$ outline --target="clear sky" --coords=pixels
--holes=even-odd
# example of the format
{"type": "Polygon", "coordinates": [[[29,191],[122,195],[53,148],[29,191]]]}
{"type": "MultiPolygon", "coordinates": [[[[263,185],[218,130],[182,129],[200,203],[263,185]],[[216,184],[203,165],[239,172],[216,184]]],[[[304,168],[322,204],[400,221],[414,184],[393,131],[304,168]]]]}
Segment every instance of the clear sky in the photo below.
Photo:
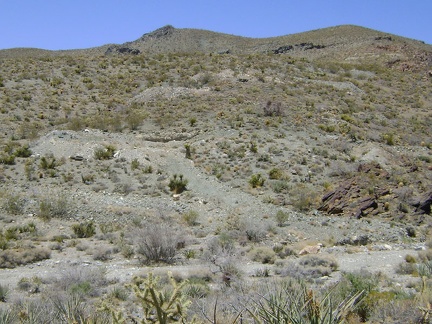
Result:
{"type": "Polygon", "coordinates": [[[196,28],[249,37],[263,37],[278,36],[344,24],[353,24],[432,43],[432,0],[268,0],[264,1],[252,0],[190,0],[186,1],[174,0],[0,0],[0,49],[19,47],[32,47],[56,50],[94,47],[110,43],[122,43],[135,40],[146,33],[168,24],[178,28],[196,28]]]}

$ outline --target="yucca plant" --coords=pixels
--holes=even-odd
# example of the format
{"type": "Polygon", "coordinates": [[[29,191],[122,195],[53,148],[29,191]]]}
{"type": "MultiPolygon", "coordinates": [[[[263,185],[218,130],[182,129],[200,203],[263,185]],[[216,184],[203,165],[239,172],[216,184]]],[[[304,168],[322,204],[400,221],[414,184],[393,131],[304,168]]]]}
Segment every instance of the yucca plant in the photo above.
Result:
{"type": "Polygon", "coordinates": [[[348,315],[351,313],[355,306],[363,296],[363,292],[359,292],[347,298],[338,304],[334,303],[331,297],[331,290],[321,299],[317,298],[312,290],[306,288],[304,285],[290,282],[281,285],[275,291],[271,291],[266,295],[260,296],[259,300],[255,301],[255,306],[254,310],[248,309],[248,311],[257,323],[271,323],[278,324],[282,323],[291,324],[320,324],[343,323],[348,315]]]}
{"type": "Polygon", "coordinates": [[[184,176],[182,175],[177,176],[177,174],[174,174],[172,179],[170,181],[168,187],[169,185],[170,190],[174,192],[174,194],[179,194],[186,190],[186,188],[188,181],[182,177],[184,176]]]}

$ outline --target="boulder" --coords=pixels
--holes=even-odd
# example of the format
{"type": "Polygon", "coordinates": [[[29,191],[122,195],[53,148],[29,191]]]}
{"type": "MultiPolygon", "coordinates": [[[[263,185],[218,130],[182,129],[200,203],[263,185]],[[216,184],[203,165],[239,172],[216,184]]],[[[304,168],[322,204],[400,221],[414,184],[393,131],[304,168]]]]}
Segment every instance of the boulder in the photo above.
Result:
{"type": "Polygon", "coordinates": [[[320,251],[323,245],[320,243],[316,244],[318,245],[308,246],[307,246],[300,251],[299,254],[299,255],[316,254],[320,251]]]}
{"type": "Polygon", "coordinates": [[[418,214],[431,214],[432,195],[432,192],[430,192],[424,196],[419,202],[415,212],[418,214]]]}

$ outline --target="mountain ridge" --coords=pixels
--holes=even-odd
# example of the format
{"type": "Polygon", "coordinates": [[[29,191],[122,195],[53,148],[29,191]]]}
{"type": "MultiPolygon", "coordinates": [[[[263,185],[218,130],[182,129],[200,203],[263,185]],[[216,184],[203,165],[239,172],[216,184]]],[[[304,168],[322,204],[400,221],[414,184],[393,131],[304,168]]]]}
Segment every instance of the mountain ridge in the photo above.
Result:
{"type": "MultiPolygon", "coordinates": [[[[364,27],[353,25],[338,25],[304,32],[271,37],[257,38],[234,35],[200,29],[186,28],[176,28],[171,25],[166,25],[153,31],[144,34],[138,39],[119,44],[107,44],[95,47],[80,49],[56,50],[48,50],[36,48],[15,48],[0,50],[0,57],[40,56],[81,54],[100,55],[112,52],[119,48],[129,48],[143,52],[159,53],[180,52],[187,53],[194,52],[245,54],[273,52],[282,47],[293,46],[294,56],[305,56],[304,53],[296,53],[296,45],[309,43],[322,48],[326,48],[325,55],[332,55],[341,50],[345,52],[350,48],[360,48],[375,42],[392,42],[398,44],[404,44],[420,50],[432,51],[432,46],[416,40],[364,27]]],[[[300,46],[299,50],[305,52],[300,46]]],[[[305,55],[315,57],[318,55],[305,55]]]]}

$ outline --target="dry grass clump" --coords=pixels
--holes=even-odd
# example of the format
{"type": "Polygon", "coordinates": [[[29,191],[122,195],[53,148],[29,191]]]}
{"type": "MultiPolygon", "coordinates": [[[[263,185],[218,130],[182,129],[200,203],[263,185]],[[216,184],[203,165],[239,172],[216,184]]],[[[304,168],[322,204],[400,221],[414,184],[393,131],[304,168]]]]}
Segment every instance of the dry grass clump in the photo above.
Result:
{"type": "Polygon", "coordinates": [[[259,262],[265,264],[272,264],[275,262],[276,258],[276,253],[270,247],[264,246],[260,246],[252,249],[249,253],[249,257],[254,261],[259,262]]]}
{"type": "Polygon", "coordinates": [[[47,249],[43,248],[28,248],[26,249],[11,249],[0,251],[0,268],[13,268],[24,265],[48,259],[51,257],[51,251],[47,249]]]}
{"type": "Polygon", "coordinates": [[[178,247],[181,245],[182,240],[179,232],[175,229],[167,224],[148,224],[143,227],[135,231],[135,238],[136,253],[142,263],[159,263],[157,262],[171,263],[174,259],[176,255],[178,247]]]}
{"type": "Polygon", "coordinates": [[[294,278],[304,280],[309,280],[318,279],[322,277],[331,275],[331,273],[337,270],[338,266],[337,261],[333,258],[328,256],[314,255],[308,255],[301,257],[298,262],[294,261],[290,261],[283,263],[278,267],[277,271],[281,276],[294,278]]]}

